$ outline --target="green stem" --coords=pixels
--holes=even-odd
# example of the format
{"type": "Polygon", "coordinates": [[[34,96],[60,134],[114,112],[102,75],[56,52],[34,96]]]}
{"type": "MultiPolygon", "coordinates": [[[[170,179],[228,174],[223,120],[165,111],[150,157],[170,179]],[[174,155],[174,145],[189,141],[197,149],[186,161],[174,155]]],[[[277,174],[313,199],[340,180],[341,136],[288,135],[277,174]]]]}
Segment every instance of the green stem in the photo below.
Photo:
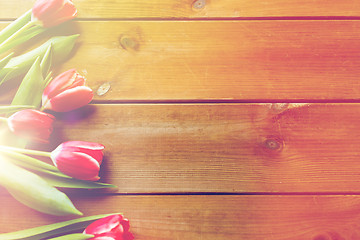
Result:
{"type": "Polygon", "coordinates": [[[15,39],[31,27],[36,25],[35,22],[31,21],[30,21],[23,26],[17,31],[4,41],[0,44],[0,53],[1,53],[7,50],[6,45],[15,39]]]}
{"type": "Polygon", "coordinates": [[[31,18],[32,10],[30,9],[25,13],[10,24],[6,27],[0,32],[0,42],[5,41],[5,40],[31,20],[31,18]]]}
{"type": "Polygon", "coordinates": [[[5,117],[0,117],[0,122],[2,122],[7,123],[8,119],[5,117]]]}
{"type": "Polygon", "coordinates": [[[51,152],[40,151],[36,150],[32,150],[28,149],[20,148],[13,147],[0,145],[0,150],[6,150],[13,151],[25,154],[34,155],[38,156],[51,157],[51,152]]]}

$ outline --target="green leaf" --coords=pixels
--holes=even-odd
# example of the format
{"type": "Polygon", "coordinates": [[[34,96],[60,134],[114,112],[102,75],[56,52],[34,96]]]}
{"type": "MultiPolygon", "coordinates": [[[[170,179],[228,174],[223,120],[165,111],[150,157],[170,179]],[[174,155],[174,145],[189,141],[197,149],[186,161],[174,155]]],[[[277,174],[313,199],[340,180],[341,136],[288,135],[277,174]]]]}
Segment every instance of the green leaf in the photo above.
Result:
{"type": "Polygon", "coordinates": [[[39,47],[32,50],[22,55],[12,58],[4,68],[0,70],[0,77],[1,81],[0,84],[14,78],[26,73],[30,68],[38,57],[42,59],[51,44],[52,46],[52,53],[53,55],[52,60],[53,64],[61,63],[63,61],[67,59],[71,52],[79,35],[62,36],[54,37],[50,39],[39,47]]]}
{"type": "MultiPolygon", "coordinates": [[[[40,64],[41,69],[42,71],[42,75],[44,78],[47,78],[49,74],[50,69],[52,62],[52,44],[50,44],[44,55],[40,64]]],[[[46,79],[45,80],[46,83],[46,79]]]]}
{"type": "Polygon", "coordinates": [[[52,80],[53,79],[51,75],[52,75],[52,71],[50,71],[46,77],[44,81],[44,90],[46,87],[52,80]]]}
{"type": "Polygon", "coordinates": [[[10,53],[9,55],[0,60],[0,69],[4,68],[6,65],[10,60],[14,54],[15,53],[10,53]]]}
{"type": "Polygon", "coordinates": [[[8,150],[5,148],[0,147],[0,152],[7,155],[11,161],[15,164],[20,166],[25,167],[28,169],[42,171],[42,170],[49,171],[61,174],[64,176],[68,176],[59,171],[58,168],[52,165],[30,156],[14,151],[8,150]]]}
{"type": "Polygon", "coordinates": [[[36,108],[40,107],[42,94],[44,87],[44,81],[40,65],[40,61],[39,58],[37,58],[28,72],[24,78],[20,86],[19,87],[17,92],[11,104],[14,105],[31,105],[36,107],[36,108]]]}
{"type": "Polygon", "coordinates": [[[6,27],[0,32],[0,42],[2,42],[4,41],[21,28],[31,20],[31,16],[32,12],[33,11],[29,10],[6,27]]]}
{"type": "Polygon", "coordinates": [[[19,70],[15,67],[13,68],[4,68],[0,70],[0,72],[4,73],[5,74],[3,78],[0,81],[0,85],[4,82],[5,82],[13,78],[14,75],[16,75],[16,72],[19,70]],[[5,71],[2,71],[3,70],[5,71]]]}
{"type": "Polygon", "coordinates": [[[47,239],[48,240],[84,240],[89,239],[94,237],[94,235],[84,234],[80,233],[76,233],[74,234],[70,234],[58,237],[47,239]]]}
{"type": "Polygon", "coordinates": [[[81,180],[69,177],[65,177],[55,173],[51,172],[41,171],[41,173],[39,173],[45,181],[46,181],[51,185],[57,187],[68,188],[89,189],[113,188],[117,188],[117,186],[110,184],[103,183],[90,181],[81,180]]]}
{"type": "Polygon", "coordinates": [[[116,188],[115,185],[97,182],[88,181],[76,179],[62,173],[54,166],[27,155],[13,151],[5,150],[0,148],[0,152],[7,155],[12,162],[17,165],[33,171],[42,177],[46,182],[52,186],[56,187],[86,189],[116,188]]]}
{"type": "Polygon", "coordinates": [[[0,53],[2,53],[12,48],[25,42],[38,35],[47,30],[47,29],[40,26],[33,26],[33,27],[25,31],[14,39],[10,41],[0,48],[0,53]]]}
{"type": "Polygon", "coordinates": [[[34,108],[34,106],[28,105],[12,105],[10,106],[0,106],[0,114],[12,113],[17,111],[25,109],[34,108]]]}
{"type": "Polygon", "coordinates": [[[66,195],[50,185],[38,175],[12,164],[4,155],[0,155],[0,184],[4,186],[13,197],[25,205],[41,212],[53,215],[60,216],[72,214],[77,215],[83,215],[74,206],[70,200],[66,195]]]}
{"type": "Polygon", "coordinates": [[[39,227],[23,230],[15,232],[9,233],[0,234],[0,240],[38,240],[43,238],[47,238],[56,235],[65,234],[77,230],[83,231],[89,224],[95,220],[103,218],[112,215],[121,213],[112,213],[108,214],[97,215],[86,217],[76,219],[68,221],[52,224],[39,227]]]}

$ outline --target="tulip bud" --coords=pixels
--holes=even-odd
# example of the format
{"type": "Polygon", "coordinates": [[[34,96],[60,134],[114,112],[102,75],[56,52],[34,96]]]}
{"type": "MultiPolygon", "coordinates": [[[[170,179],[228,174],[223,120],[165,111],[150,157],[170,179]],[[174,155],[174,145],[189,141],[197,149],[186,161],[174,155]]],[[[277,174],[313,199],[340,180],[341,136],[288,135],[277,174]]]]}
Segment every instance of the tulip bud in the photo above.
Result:
{"type": "Polygon", "coordinates": [[[59,24],[71,19],[75,18],[77,14],[77,10],[72,1],[73,0],[37,0],[33,6],[32,11],[32,20],[39,20],[44,27],[51,27],[59,24]]]}
{"type": "Polygon", "coordinates": [[[47,143],[50,135],[53,129],[52,125],[55,118],[53,115],[36,110],[32,109],[26,109],[17,112],[13,114],[7,119],[8,127],[15,134],[27,138],[40,142],[47,143]]]}
{"type": "Polygon", "coordinates": [[[58,112],[65,112],[73,110],[83,106],[87,104],[92,100],[93,96],[93,92],[91,88],[85,86],[85,78],[80,75],[75,69],[71,69],[59,75],[49,83],[49,84],[45,89],[42,96],[42,103],[43,109],[47,109],[52,110],[58,112]]]}
{"type": "Polygon", "coordinates": [[[67,175],[78,179],[85,180],[95,181],[100,179],[98,175],[100,168],[100,164],[102,163],[103,153],[104,146],[98,143],[87,142],[79,141],[69,141],[61,144],[51,153],[51,158],[55,166],[62,172],[67,175]]]}
{"type": "Polygon", "coordinates": [[[111,240],[130,240],[134,239],[133,234],[129,232],[130,225],[128,219],[124,218],[121,214],[111,215],[98,220],[89,225],[83,232],[85,234],[91,234],[95,236],[89,240],[98,240],[102,239],[111,240]]]}

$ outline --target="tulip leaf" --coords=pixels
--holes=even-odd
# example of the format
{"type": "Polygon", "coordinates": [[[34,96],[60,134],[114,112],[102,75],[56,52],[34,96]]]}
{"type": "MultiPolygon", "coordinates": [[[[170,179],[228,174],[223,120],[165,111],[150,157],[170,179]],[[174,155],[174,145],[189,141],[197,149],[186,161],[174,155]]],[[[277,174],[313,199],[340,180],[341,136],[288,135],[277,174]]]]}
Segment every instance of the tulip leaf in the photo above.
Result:
{"type": "Polygon", "coordinates": [[[0,106],[0,114],[11,113],[21,110],[25,109],[34,108],[34,106],[28,105],[12,105],[10,106],[0,106]]]}
{"type": "Polygon", "coordinates": [[[11,53],[5,57],[4,58],[0,60],[0,69],[4,68],[6,65],[11,59],[14,54],[15,53],[11,53]]]}
{"type": "Polygon", "coordinates": [[[52,71],[50,71],[48,75],[46,77],[44,81],[44,90],[46,87],[52,80],[53,79],[51,75],[52,75],[52,71]]]}
{"type": "Polygon", "coordinates": [[[8,156],[13,163],[17,165],[36,172],[38,174],[49,184],[54,187],[73,188],[89,189],[112,188],[116,188],[115,185],[97,182],[88,181],[76,179],[62,173],[54,166],[27,155],[13,151],[6,150],[0,147],[0,152],[8,156]]]}
{"type": "Polygon", "coordinates": [[[46,51],[44,56],[41,61],[40,66],[42,71],[42,75],[45,79],[44,81],[46,82],[46,78],[47,78],[49,73],[52,62],[52,45],[51,43],[46,51]]]}
{"type": "Polygon", "coordinates": [[[117,188],[117,186],[110,184],[103,183],[90,181],[81,180],[69,177],[65,177],[55,173],[47,171],[41,171],[41,173],[39,173],[45,181],[46,181],[51,185],[55,187],[69,188],[88,189],[112,188],[117,188]]]}
{"type": "Polygon", "coordinates": [[[43,179],[37,175],[29,171],[19,167],[10,162],[4,155],[0,155],[0,184],[4,186],[13,197],[23,204],[36,210],[45,213],[58,216],[68,215],[72,214],[77,215],[82,215],[81,211],[78,211],[66,195],[50,185],[43,179]]]}
{"type": "Polygon", "coordinates": [[[61,174],[65,177],[67,175],[61,173],[60,172],[57,167],[54,166],[49,164],[30,156],[14,151],[7,150],[5,147],[5,149],[0,146],[0,152],[7,155],[11,161],[17,165],[24,167],[28,169],[41,171],[43,170],[50,171],[61,174]]]}
{"type": "Polygon", "coordinates": [[[32,105],[36,107],[40,107],[42,94],[43,90],[43,81],[42,70],[41,72],[40,61],[38,57],[24,78],[18,89],[18,90],[11,104],[14,105],[21,105],[25,104],[32,105]]]}
{"type": "Polygon", "coordinates": [[[72,220],[62,222],[33,228],[23,230],[9,233],[0,234],[0,240],[37,240],[57,235],[69,233],[78,230],[83,231],[89,224],[95,220],[103,218],[112,215],[121,213],[110,213],[112,214],[93,215],[95,216],[84,217],[72,220]]]}
{"type": "Polygon", "coordinates": [[[5,43],[4,45],[0,45],[0,53],[2,53],[14,47],[23,43],[40,34],[45,31],[47,29],[37,25],[35,26],[34,26],[20,34],[10,41],[5,43]]]}
{"type": "Polygon", "coordinates": [[[51,44],[52,46],[52,61],[54,64],[59,63],[65,60],[70,54],[75,44],[75,42],[79,35],[77,34],[75,35],[54,37],[50,39],[46,42],[40,46],[26,53],[16,57],[12,58],[4,68],[0,70],[0,84],[14,78],[26,73],[30,68],[38,57],[42,59],[51,44]]]}
{"type": "Polygon", "coordinates": [[[4,82],[8,81],[8,80],[12,79],[18,70],[18,68],[14,67],[12,68],[4,68],[0,70],[0,72],[4,74],[4,76],[0,81],[0,85],[4,82]],[[2,71],[3,70],[5,71],[2,71]]]}
{"type": "Polygon", "coordinates": [[[58,237],[46,239],[49,240],[86,240],[94,237],[94,235],[84,234],[80,233],[76,233],[74,234],[70,234],[58,237]]]}
{"type": "Polygon", "coordinates": [[[29,10],[6,27],[0,32],[0,42],[2,42],[4,41],[20,29],[31,20],[31,16],[32,12],[33,11],[29,10]]]}

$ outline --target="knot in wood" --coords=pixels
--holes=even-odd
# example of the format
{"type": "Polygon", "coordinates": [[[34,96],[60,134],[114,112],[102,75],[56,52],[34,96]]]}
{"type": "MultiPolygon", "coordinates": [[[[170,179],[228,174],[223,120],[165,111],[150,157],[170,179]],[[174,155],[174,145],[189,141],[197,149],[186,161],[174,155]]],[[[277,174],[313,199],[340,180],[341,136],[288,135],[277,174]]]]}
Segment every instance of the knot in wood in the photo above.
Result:
{"type": "Polygon", "coordinates": [[[289,107],[289,103],[273,103],[271,106],[271,110],[276,114],[278,114],[284,111],[289,107]]]}
{"type": "Polygon", "coordinates": [[[121,36],[119,40],[119,42],[122,48],[126,50],[131,50],[138,51],[139,49],[140,44],[139,43],[137,40],[131,37],[125,36],[121,36]]]}
{"type": "Polygon", "coordinates": [[[107,93],[109,90],[111,86],[110,83],[106,82],[107,83],[103,83],[97,90],[97,95],[100,96],[101,96],[107,93]]]}
{"type": "Polygon", "coordinates": [[[283,142],[280,138],[273,136],[271,136],[266,139],[265,139],[263,143],[263,147],[269,152],[273,152],[273,153],[282,151],[284,143],[283,142]]]}
{"type": "Polygon", "coordinates": [[[329,232],[315,236],[312,240],[344,240],[346,239],[342,237],[339,233],[335,232],[329,232]]]}
{"type": "Polygon", "coordinates": [[[311,240],[330,240],[332,239],[328,237],[330,236],[324,235],[319,235],[315,237],[311,240]]]}
{"type": "Polygon", "coordinates": [[[197,0],[193,2],[192,6],[193,10],[198,11],[198,10],[202,10],[206,5],[206,0],[197,0]]]}

